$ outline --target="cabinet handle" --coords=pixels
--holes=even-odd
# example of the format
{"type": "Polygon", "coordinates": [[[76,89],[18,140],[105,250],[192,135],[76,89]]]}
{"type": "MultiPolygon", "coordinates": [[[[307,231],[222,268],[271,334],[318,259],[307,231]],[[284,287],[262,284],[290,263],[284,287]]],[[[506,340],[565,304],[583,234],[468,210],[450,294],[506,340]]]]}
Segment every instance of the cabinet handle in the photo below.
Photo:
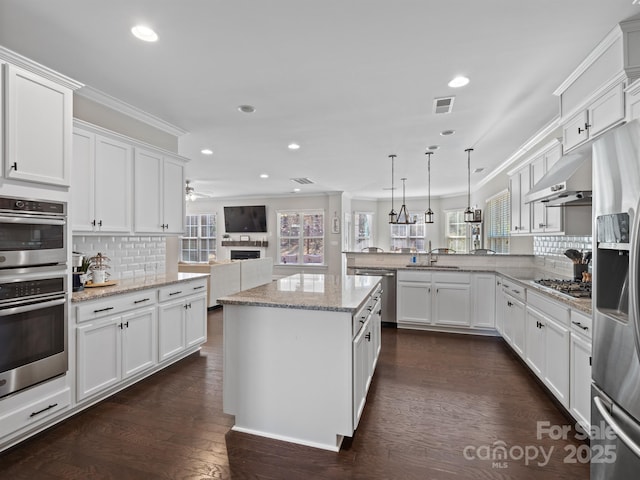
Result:
{"type": "Polygon", "coordinates": [[[18,171],[17,164],[17,162],[15,162],[10,166],[10,170],[13,170],[18,171]]]}
{"type": "Polygon", "coordinates": [[[518,226],[514,226],[514,228],[512,228],[516,231],[520,228],[518,226]]]}
{"type": "Polygon", "coordinates": [[[186,309],[191,308],[192,306],[190,302],[189,304],[185,304],[184,307],[186,309]]]}
{"type": "Polygon", "coordinates": [[[509,284],[504,283],[503,282],[503,286],[508,289],[511,287],[508,285],[509,284]]]}
{"type": "Polygon", "coordinates": [[[91,225],[95,227],[96,225],[96,221],[94,218],[91,223],[91,225]]]}
{"type": "Polygon", "coordinates": [[[581,324],[580,322],[572,321],[572,325],[573,324],[586,331],[590,330],[589,329],[588,327],[581,324]]]}
{"type": "Polygon", "coordinates": [[[101,220],[99,220],[98,225],[100,227],[102,227],[103,223],[103,221],[101,220]]]}
{"type": "Polygon", "coordinates": [[[513,305],[511,301],[507,301],[507,305],[508,307],[512,307],[513,305]]]}
{"type": "Polygon", "coordinates": [[[366,334],[365,337],[370,343],[371,339],[371,334],[370,332],[366,334]]]}
{"type": "Polygon", "coordinates": [[[119,326],[121,330],[125,328],[125,327],[128,328],[129,326],[129,325],[128,321],[124,323],[120,323],[119,326]]]}
{"type": "MultiPolygon", "coordinates": [[[[359,320],[359,323],[363,324],[366,322],[363,320],[359,320]]],[[[362,318],[364,318],[363,316],[362,318]]]]}
{"type": "Polygon", "coordinates": [[[542,223],[540,223],[539,226],[539,228],[543,228],[547,226],[546,225],[542,223]]]}
{"type": "Polygon", "coordinates": [[[201,289],[206,287],[204,286],[196,286],[198,287],[193,287],[193,290],[196,290],[201,289]]]}
{"type": "Polygon", "coordinates": [[[382,310],[380,309],[377,313],[377,315],[381,315],[382,314],[382,310]]]}
{"type": "Polygon", "coordinates": [[[512,290],[514,293],[518,294],[522,293],[518,290],[514,290],[516,289],[512,290]]]}
{"type": "Polygon", "coordinates": [[[108,307],[106,308],[95,310],[94,309],[94,313],[96,313],[112,310],[115,308],[113,307],[108,307]]]}
{"type": "Polygon", "coordinates": [[[540,322],[539,323],[539,328],[541,329],[546,326],[546,325],[540,322]]]}
{"type": "Polygon", "coordinates": [[[38,415],[57,406],[58,404],[59,403],[55,403],[46,407],[41,410],[34,412],[31,413],[30,416],[31,417],[37,416],[38,415]]]}
{"type": "Polygon", "coordinates": [[[177,291],[175,292],[171,292],[170,291],[169,296],[171,296],[182,293],[182,291],[177,291]]]}
{"type": "Polygon", "coordinates": [[[151,300],[148,298],[144,298],[146,299],[137,300],[132,303],[137,304],[145,302],[151,300]]]}

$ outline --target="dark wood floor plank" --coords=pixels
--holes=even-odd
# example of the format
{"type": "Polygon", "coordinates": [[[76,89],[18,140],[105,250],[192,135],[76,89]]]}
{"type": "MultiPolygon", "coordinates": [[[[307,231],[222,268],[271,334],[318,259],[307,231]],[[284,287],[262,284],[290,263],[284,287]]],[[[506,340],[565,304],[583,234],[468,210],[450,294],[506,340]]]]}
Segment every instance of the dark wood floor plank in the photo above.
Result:
{"type": "Polygon", "coordinates": [[[565,463],[566,449],[581,445],[572,435],[566,441],[537,437],[537,421],[547,421],[556,426],[571,423],[501,339],[437,333],[384,329],[382,352],[360,424],[354,438],[346,438],[339,454],[231,431],[234,418],[222,412],[222,312],[218,310],[209,313],[209,339],[204,349],[0,455],[0,479],[72,480],[103,479],[355,479],[428,479],[449,480],[472,479],[588,479],[589,465],[565,463]],[[496,441],[510,447],[553,449],[548,465],[511,458],[501,465],[485,459],[465,459],[465,448],[493,447],[496,441]]]}

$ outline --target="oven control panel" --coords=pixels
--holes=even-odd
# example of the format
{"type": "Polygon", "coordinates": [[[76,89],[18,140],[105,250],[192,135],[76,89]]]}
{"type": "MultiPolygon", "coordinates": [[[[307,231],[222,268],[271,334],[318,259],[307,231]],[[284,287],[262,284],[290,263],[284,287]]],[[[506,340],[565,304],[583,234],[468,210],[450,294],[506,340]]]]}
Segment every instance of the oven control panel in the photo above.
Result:
{"type": "Polygon", "coordinates": [[[54,278],[4,283],[0,283],[0,302],[15,300],[28,297],[64,292],[64,278],[54,278]]]}
{"type": "Polygon", "coordinates": [[[0,211],[9,212],[14,212],[37,213],[55,215],[65,215],[65,204],[61,202],[51,202],[36,200],[12,198],[13,197],[0,197],[0,211]]]}

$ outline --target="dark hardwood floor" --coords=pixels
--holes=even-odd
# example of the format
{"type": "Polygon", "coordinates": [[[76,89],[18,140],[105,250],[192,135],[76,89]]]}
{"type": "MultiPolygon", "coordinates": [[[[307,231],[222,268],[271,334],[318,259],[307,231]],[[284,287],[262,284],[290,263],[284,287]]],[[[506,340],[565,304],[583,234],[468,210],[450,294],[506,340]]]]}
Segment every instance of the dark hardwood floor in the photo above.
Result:
{"type": "Polygon", "coordinates": [[[571,425],[501,339],[389,329],[383,329],[382,352],[361,422],[353,439],[346,439],[339,454],[229,431],[234,421],[222,412],[222,314],[220,310],[209,313],[209,341],[201,351],[0,455],[0,478],[7,479],[246,479],[584,479],[589,477],[589,464],[565,462],[572,450],[582,447],[571,429],[567,440],[537,437],[537,421],[547,421],[552,425],[571,425]],[[499,443],[508,449],[506,460],[485,459],[499,443]],[[525,451],[539,456],[529,462],[519,455],[525,451]],[[540,448],[551,458],[544,463],[540,448]]]}

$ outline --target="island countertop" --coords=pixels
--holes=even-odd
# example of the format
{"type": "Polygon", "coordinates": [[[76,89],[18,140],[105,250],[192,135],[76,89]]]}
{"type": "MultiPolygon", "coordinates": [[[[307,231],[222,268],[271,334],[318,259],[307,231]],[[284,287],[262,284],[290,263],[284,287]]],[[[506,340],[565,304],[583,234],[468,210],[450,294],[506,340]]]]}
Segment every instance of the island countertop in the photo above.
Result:
{"type": "Polygon", "coordinates": [[[366,301],[373,287],[381,281],[382,277],[372,276],[336,275],[299,273],[260,286],[218,299],[218,303],[233,305],[247,305],[298,309],[354,312],[366,301]]]}

